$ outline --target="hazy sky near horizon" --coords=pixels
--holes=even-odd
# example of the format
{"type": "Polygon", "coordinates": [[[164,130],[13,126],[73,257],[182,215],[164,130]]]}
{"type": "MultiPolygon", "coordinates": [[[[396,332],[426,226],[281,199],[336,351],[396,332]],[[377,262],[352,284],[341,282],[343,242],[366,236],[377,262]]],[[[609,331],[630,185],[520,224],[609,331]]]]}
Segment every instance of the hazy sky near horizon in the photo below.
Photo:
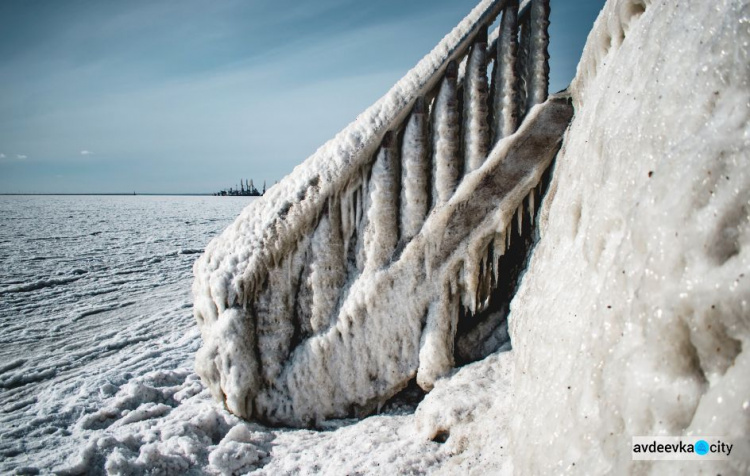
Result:
{"type": "MultiPolygon", "coordinates": [[[[89,0],[5,0],[0,3],[0,193],[94,193],[99,192],[204,193],[236,185],[241,177],[271,183],[282,178],[381,96],[439,42],[476,5],[476,0],[321,0],[317,1],[249,0],[139,0],[116,2],[89,0]]],[[[572,79],[585,39],[605,0],[552,0],[551,37],[551,92],[563,89],[572,79]]]]}

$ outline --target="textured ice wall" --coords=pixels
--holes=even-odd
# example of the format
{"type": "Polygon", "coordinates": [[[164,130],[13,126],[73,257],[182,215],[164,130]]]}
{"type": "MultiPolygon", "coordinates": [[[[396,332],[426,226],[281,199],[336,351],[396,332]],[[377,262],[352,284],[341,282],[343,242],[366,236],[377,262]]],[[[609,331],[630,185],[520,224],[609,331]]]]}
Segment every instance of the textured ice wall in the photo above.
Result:
{"type": "MultiPolygon", "coordinates": [[[[522,285],[511,306],[510,326],[516,360],[511,443],[515,470],[522,474],[548,474],[568,471],[591,474],[696,470],[694,465],[631,462],[630,446],[633,435],[714,435],[747,439],[750,434],[750,117],[750,5],[747,1],[727,0],[643,1],[609,0],[590,35],[572,90],[577,113],[556,163],[553,182],[541,212],[541,237],[522,285]]],[[[732,463],[702,462],[701,470],[717,474],[748,472],[750,454],[732,454],[732,463]]]]}

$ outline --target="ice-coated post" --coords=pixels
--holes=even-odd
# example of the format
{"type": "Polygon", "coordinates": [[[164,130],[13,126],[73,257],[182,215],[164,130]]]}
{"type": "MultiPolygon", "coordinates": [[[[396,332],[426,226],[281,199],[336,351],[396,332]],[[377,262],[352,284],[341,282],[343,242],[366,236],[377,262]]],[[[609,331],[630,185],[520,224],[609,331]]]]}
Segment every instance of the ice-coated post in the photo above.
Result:
{"type": "Polygon", "coordinates": [[[524,118],[526,111],[526,103],[528,95],[529,85],[529,76],[528,72],[530,60],[530,16],[528,13],[520,20],[519,27],[519,43],[516,64],[517,92],[516,104],[517,112],[519,116],[518,120],[519,124],[524,118]]]}
{"type": "Polygon", "coordinates": [[[309,280],[312,291],[312,304],[310,320],[310,326],[313,333],[317,333],[326,329],[335,318],[333,314],[339,299],[339,292],[344,283],[346,276],[346,267],[342,229],[342,217],[340,200],[335,197],[330,197],[328,203],[328,212],[322,216],[311,242],[312,260],[309,280]]]}
{"type": "MultiPolygon", "coordinates": [[[[491,71],[489,75],[490,80],[489,91],[487,100],[488,110],[488,122],[491,128],[490,132],[491,136],[491,145],[495,144],[495,135],[494,131],[496,118],[495,105],[495,98],[497,91],[497,81],[498,61],[491,61],[492,67],[491,71]]],[[[488,59],[490,51],[492,50],[488,50],[488,59]]]]}
{"type": "Polygon", "coordinates": [[[455,190],[459,180],[460,121],[457,86],[458,68],[455,61],[451,61],[447,67],[438,95],[435,101],[433,116],[433,134],[434,166],[433,203],[437,206],[447,202],[455,190]]]}
{"type": "Polygon", "coordinates": [[[549,56],[548,52],[549,38],[548,29],[549,25],[550,5],[549,0],[532,0],[529,14],[530,22],[529,61],[527,72],[528,76],[527,85],[526,111],[528,112],[534,105],[542,103],[547,99],[549,82],[549,56]]]}
{"type": "Polygon", "coordinates": [[[490,128],[489,130],[487,99],[488,93],[487,62],[487,28],[482,28],[478,33],[470,51],[467,63],[464,87],[463,115],[464,119],[463,135],[464,145],[464,172],[468,173],[480,167],[487,156],[489,150],[490,128]]]}
{"type": "Polygon", "coordinates": [[[516,68],[518,49],[518,12],[519,4],[518,0],[508,0],[501,19],[500,32],[497,45],[497,51],[495,84],[497,89],[494,94],[494,103],[493,108],[495,121],[493,129],[495,134],[495,142],[514,133],[518,126],[518,95],[519,83],[516,68]]]}
{"type": "Polygon", "coordinates": [[[379,268],[389,263],[397,244],[399,232],[398,226],[400,173],[396,135],[390,131],[385,134],[373,166],[370,187],[370,198],[371,204],[367,214],[368,222],[365,238],[366,267],[373,268],[379,268]]]}
{"type": "Polygon", "coordinates": [[[419,366],[417,372],[417,383],[424,391],[431,391],[436,381],[447,374],[455,365],[454,354],[454,344],[459,314],[460,297],[456,293],[455,287],[448,283],[444,283],[442,292],[437,300],[430,306],[420,344],[419,357],[419,366]]]}
{"type": "Polygon", "coordinates": [[[428,211],[430,187],[429,178],[430,168],[429,155],[429,125],[424,97],[419,97],[416,102],[405,128],[402,150],[402,165],[403,169],[401,195],[401,240],[406,243],[419,233],[428,211]]]}

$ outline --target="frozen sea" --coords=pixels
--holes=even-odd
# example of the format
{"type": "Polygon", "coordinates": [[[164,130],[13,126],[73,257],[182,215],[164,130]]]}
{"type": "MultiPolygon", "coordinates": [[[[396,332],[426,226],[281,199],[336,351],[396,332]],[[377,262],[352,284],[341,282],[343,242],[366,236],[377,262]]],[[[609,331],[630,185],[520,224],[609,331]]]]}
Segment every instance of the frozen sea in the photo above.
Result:
{"type": "Polygon", "coordinates": [[[254,197],[114,196],[0,196],[0,322],[0,474],[147,474],[160,475],[247,474],[363,474],[422,473],[441,464],[451,454],[439,444],[415,434],[412,396],[385,406],[382,414],[361,420],[329,421],[327,431],[270,428],[236,418],[215,401],[194,372],[194,356],[202,340],[192,313],[192,264],[210,240],[221,232],[254,197]]]}
{"type": "Polygon", "coordinates": [[[0,473],[47,471],[79,451],[83,434],[75,429],[77,421],[96,410],[124,384],[149,372],[192,367],[192,358],[201,341],[191,311],[192,264],[207,243],[237,216],[253,197],[133,196],[0,196],[0,418],[0,473]]]}

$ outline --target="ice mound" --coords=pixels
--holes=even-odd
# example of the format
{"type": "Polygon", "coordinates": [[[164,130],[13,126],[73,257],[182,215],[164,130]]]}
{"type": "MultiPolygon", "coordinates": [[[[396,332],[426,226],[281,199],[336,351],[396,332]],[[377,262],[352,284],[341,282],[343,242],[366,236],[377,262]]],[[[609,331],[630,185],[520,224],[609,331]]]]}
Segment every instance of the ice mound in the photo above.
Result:
{"type": "MultiPolygon", "coordinates": [[[[183,368],[170,371],[154,371],[135,378],[121,386],[101,390],[110,395],[99,410],[83,416],[72,430],[77,436],[86,435],[88,440],[76,455],[72,455],[68,463],[53,469],[56,474],[195,474],[228,475],[252,474],[265,475],[294,474],[383,474],[395,470],[402,473],[422,473],[451,458],[452,453],[446,446],[419,435],[413,428],[413,406],[389,408],[388,413],[363,420],[342,420],[329,422],[326,431],[293,430],[268,428],[236,417],[217,405],[196,374],[183,368]]],[[[38,472],[38,468],[29,468],[30,473],[38,472]]]]}
{"type": "Polygon", "coordinates": [[[194,373],[185,368],[172,371],[154,371],[133,379],[121,387],[102,389],[107,393],[113,393],[102,408],[79,419],[74,432],[88,434],[88,442],[76,457],[66,466],[55,469],[61,474],[185,474],[198,468],[211,474],[240,474],[263,466],[261,460],[268,456],[270,435],[256,430],[260,427],[247,424],[215,405],[208,392],[194,373]]]}
{"type": "Polygon", "coordinates": [[[419,405],[414,415],[415,430],[421,438],[444,443],[443,451],[447,451],[452,456],[442,463],[439,469],[441,474],[513,474],[513,461],[510,449],[510,421],[514,412],[512,384],[514,368],[512,353],[504,352],[492,355],[481,361],[464,366],[449,377],[439,380],[433,389],[419,405]]]}

